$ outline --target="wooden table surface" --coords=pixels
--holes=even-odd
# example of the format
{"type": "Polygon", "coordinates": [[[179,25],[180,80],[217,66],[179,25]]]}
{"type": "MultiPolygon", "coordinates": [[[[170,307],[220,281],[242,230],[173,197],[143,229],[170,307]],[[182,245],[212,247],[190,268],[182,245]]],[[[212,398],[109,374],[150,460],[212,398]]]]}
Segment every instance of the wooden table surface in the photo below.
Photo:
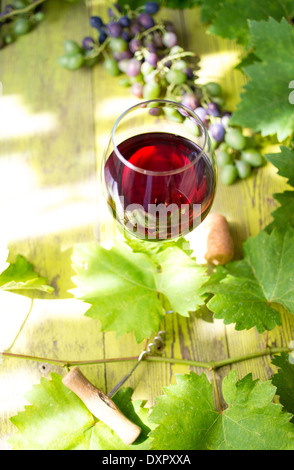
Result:
{"type": "MultiPolygon", "coordinates": [[[[114,122],[121,112],[139,100],[118,84],[119,80],[106,74],[101,65],[72,72],[62,69],[56,61],[63,52],[63,42],[69,38],[79,41],[93,32],[89,25],[89,17],[94,14],[106,15],[105,1],[95,0],[73,5],[57,0],[51,0],[43,6],[47,17],[39,27],[0,52],[0,77],[4,94],[0,99],[0,269],[6,258],[6,247],[9,247],[9,260],[13,262],[18,253],[24,255],[56,290],[52,295],[39,295],[35,298],[31,312],[20,334],[15,338],[31,306],[31,298],[3,292],[0,297],[0,351],[10,348],[15,353],[61,359],[68,361],[139,355],[144,344],[137,344],[132,333],[117,340],[114,333],[100,333],[100,323],[84,316],[87,305],[75,299],[69,291],[74,287],[72,280],[71,254],[76,243],[98,240],[104,243],[109,241],[108,229],[113,223],[98,192],[98,170],[105,143],[114,122]]],[[[167,332],[166,356],[204,361],[219,360],[260,350],[265,345],[265,334],[259,335],[255,328],[249,331],[236,331],[233,325],[225,326],[221,320],[208,322],[194,314],[189,318],[169,314],[161,325],[167,332]]],[[[219,183],[213,211],[223,213],[229,220],[235,245],[236,258],[241,256],[242,243],[248,236],[257,234],[271,219],[270,212],[276,207],[272,194],[286,189],[285,180],[276,175],[275,169],[269,164],[245,181],[226,187],[219,183]]],[[[234,69],[242,50],[233,43],[206,34],[196,9],[182,12],[168,10],[160,11],[161,18],[173,20],[179,33],[180,42],[185,49],[197,52],[201,58],[200,83],[218,79],[224,88],[229,109],[233,109],[245,80],[241,73],[234,69]]],[[[16,430],[8,419],[27,404],[23,396],[43,376],[49,378],[52,371],[64,374],[64,370],[57,366],[5,357],[0,367],[0,449],[10,449],[6,438],[16,430]]],[[[188,373],[190,367],[161,363],[143,363],[126,384],[134,388],[134,398],[147,399],[150,406],[162,392],[162,387],[175,382],[175,373],[188,373]]],[[[107,393],[134,363],[126,362],[83,367],[83,372],[98,387],[107,393]]],[[[240,378],[252,371],[254,378],[267,379],[273,372],[269,357],[234,364],[240,378]]],[[[294,316],[282,313],[283,325],[269,333],[269,342],[276,346],[287,346],[294,337],[294,316]]],[[[216,372],[219,382],[228,372],[228,366],[216,372]]],[[[197,232],[191,236],[191,245],[196,246],[197,232]]]]}

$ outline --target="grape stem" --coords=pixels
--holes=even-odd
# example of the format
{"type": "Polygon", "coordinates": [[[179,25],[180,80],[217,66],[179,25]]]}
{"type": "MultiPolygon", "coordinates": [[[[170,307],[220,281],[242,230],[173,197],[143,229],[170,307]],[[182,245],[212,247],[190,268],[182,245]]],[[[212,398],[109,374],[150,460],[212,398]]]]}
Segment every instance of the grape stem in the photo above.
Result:
{"type": "Polygon", "coordinates": [[[26,8],[12,10],[12,11],[0,17],[0,22],[6,21],[5,20],[18,15],[24,14],[32,10],[33,10],[39,5],[43,3],[48,0],[36,0],[35,2],[25,7],[26,8]]]}
{"type": "MultiPolygon", "coordinates": [[[[260,357],[278,354],[283,352],[288,353],[292,352],[293,348],[282,347],[280,348],[274,348],[268,347],[260,351],[259,351],[218,361],[213,361],[203,362],[199,361],[168,357],[147,355],[144,357],[144,361],[149,362],[157,362],[162,363],[177,364],[202,368],[214,371],[217,369],[236,363],[260,357]]],[[[75,366],[81,366],[101,364],[115,362],[137,361],[140,356],[98,359],[78,361],[68,361],[35,356],[12,353],[7,351],[3,351],[0,356],[12,358],[27,360],[58,365],[65,368],[69,368],[75,366]]]]}

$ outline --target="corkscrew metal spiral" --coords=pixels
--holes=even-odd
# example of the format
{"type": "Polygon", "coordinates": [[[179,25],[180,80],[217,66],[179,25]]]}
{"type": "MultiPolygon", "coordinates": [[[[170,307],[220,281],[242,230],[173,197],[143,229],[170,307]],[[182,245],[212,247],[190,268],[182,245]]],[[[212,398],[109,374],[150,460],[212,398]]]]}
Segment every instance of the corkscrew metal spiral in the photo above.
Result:
{"type": "Polygon", "coordinates": [[[164,350],[165,344],[165,339],[166,331],[159,331],[157,335],[154,337],[153,341],[148,344],[146,350],[142,351],[139,356],[137,362],[128,374],[124,376],[108,394],[109,397],[111,398],[121,387],[133,373],[138,366],[147,355],[155,354],[159,354],[164,350]]]}

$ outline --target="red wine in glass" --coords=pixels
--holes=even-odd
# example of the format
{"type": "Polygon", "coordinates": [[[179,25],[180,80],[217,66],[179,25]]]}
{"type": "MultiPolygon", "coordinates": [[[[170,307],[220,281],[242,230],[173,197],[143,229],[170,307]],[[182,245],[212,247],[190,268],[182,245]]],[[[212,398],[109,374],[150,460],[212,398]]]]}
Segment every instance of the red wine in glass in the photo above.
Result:
{"type": "Polygon", "coordinates": [[[120,143],[117,147],[118,152],[122,155],[125,161],[117,157],[117,151],[113,150],[107,159],[104,168],[104,180],[107,202],[118,222],[135,236],[149,241],[163,240],[180,237],[188,233],[203,221],[210,209],[213,202],[215,190],[215,175],[213,165],[204,151],[194,142],[183,136],[165,132],[150,132],[133,136],[120,143]]]}

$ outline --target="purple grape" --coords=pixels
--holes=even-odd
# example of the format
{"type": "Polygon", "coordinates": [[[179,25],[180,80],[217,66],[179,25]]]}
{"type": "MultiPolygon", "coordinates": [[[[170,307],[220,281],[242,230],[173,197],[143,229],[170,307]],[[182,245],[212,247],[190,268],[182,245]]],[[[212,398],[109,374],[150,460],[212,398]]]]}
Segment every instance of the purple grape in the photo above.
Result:
{"type": "Polygon", "coordinates": [[[126,31],[126,30],[122,32],[121,37],[124,41],[129,42],[131,39],[131,37],[128,31],[126,31]]]}
{"type": "Polygon", "coordinates": [[[131,21],[128,16],[125,15],[125,16],[120,17],[119,20],[119,24],[123,27],[129,27],[131,23],[131,21]]]}
{"type": "Polygon", "coordinates": [[[121,35],[122,31],[122,29],[121,25],[117,22],[110,22],[107,26],[107,31],[109,35],[109,36],[117,38],[121,35]]]}
{"type": "Polygon", "coordinates": [[[157,64],[158,60],[158,56],[154,53],[150,53],[146,58],[146,60],[151,66],[155,68],[157,64]]]}
{"type": "Polygon", "coordinates": [[[134,83],[133,85],[132,83],[131,90],[132,94],[133,94],[139,98],[142,98],[143,94],[143,84],[141,83],[134,83]]]}
{"type": "Polygon", "coordinates": [[[193,69],[189,67],[187,67],[183,70],[189,80],[192,80],[194,77],[193,69]]]}
{"type": "Polygon", "coordinates": [[[140,72],[141,68],[141,62],[136,59],[130,59],[128,65],[127,70],[126,72],[128,76],[133,77],[137,76],[140,72]]]}
{"type": "Polygon", "coordinates": [[[90,16],[90,24],[93,28],[98,29],[99,29],[104,25],[103,21],[100,17],[96,16],[92,16],[91,18],[90,16]]]}
{"type": "Polygon", "coordinates": [[[216,102],[209,102],[207,106],[207,114],[217,117],[220,116],[220,112],[219,107],[216,102]]]}
{"type": "Polygon", "coordinates": [[[165,30],[168,32],[175,32],[175,28],[173,23],[169,21],[167,21],[163,24],[165,24],[165,30]]]}
{"type": "Polygon", "coordinates": [[[154,26],[155,23],[153,17],[149,15],[146,13],[141,13],[138,17],[139,23],[146,29],[148,29],[154,26]]]}
{"type": "MultiPolygon", "coordinates": [[[[108,15],[111,19],[112,18],[116,15],[116,13],[112,8],[108,8],[108,15]]],[[[117,12],[121,13],[122,11],[121,7],[118,3],[114,3],[113,7],[115,8],[117,12]]]]}
{"type": "Polygon", "coordinates": [[[173,32],[166,32],[163,36],[163,43],[167,48],[171,48],[176,45],[177,45],[178,40],[176,34],[173,32]]]}
{"type": "Polygon", "coordinates": [[[154,107],[149,110],[149,114],[153,116],[158,116],[160,115],[162,111],[161,108],[155,107],[154,107]]]}
{"type": "Polygon", "coordinates": [[[172,61],[170,60],[164,63],[165,67],[170,68],[172,65],[172,61]]]}
{"type": "Polygon", "coordinates": [[[129,49],[130,47],[131,52],[135,53],[138,49],[139,50],[142,45],[141,41],[138,39],[134,38],[130,41],[129,45],[129,49]]]}
{"type": "Polygon", "coordinates": [[[100,44],[104,43],[107,37],[107,33],[106,32],[102,30],[99,35],[98,39],[99,43],[100,44]]]}
{"type": "Polygon", "coordinates": [[[13,5],[9,4],[7,4],[4,9],[4,15],[9,13],[13,11],[14,9],[13,5]]]}
{"type": "Polygon", "coordinates": [[[157,52],[157,48],[156,47],[154,44],[149,42],[149,43],[146,44],[146,47],[150,53],[155,53],[157,52]]]}
{"type": "Polygon", "coordinates": [[[130,28],[131,35],[134,36],[139,33],[141,32],[141,26],[138,20],[134,19],[136,20],[132,20],[130,28]]]}
{"type": "Polygon", "coordinates": [[[163,48],[162,34],[158,33],[159,32],[154,32],[153,37],[153,42],[156,48],[157,47],[159,49],[163,48]]]}
{"type": "Polygon", "coordinates": [[[119,61],[127,59],[131,59],[133,56],[133,55],[130,50],[127,49],[126,51],[118,52],[114,52],[113,56],[115,59],[115,60],[119,61]]]}
{"type": "Polygon", "coordinates": [[[159,10],[159,6],[156,2],[150,1],[145,4],[145,12],[149,14],[149,15],[153,15],[157,13],[159,10]]]}
{"type": "Polygon", "coordinates": [[[92,50],[94,46],[95,42],[93,38],[91,37],[85,37],[82,42],[82,45],[85,50],[92,50]]]}
{"type": "Polygon", "coordinates": [[[202,107],[197,107],[194,111],[200,119],[200,120],[204,121],[207,115],[207,111],[202,107]]]}
{"type": "Polygon", "coordinates": [[[186,106],[192,110],[195,110],[199,105],[199,101],[196,96],[191,93],[185,93],[182,98],[181,103],[186,106]]]}
{"type": "Polygon", "coordinates": [[[223,125],[219,123],[215,123],[215,124],[210,125],[209,130],[211,135],[217,142],[221,142],[223,140],[225,132],[225,129],[223,125]]]}

